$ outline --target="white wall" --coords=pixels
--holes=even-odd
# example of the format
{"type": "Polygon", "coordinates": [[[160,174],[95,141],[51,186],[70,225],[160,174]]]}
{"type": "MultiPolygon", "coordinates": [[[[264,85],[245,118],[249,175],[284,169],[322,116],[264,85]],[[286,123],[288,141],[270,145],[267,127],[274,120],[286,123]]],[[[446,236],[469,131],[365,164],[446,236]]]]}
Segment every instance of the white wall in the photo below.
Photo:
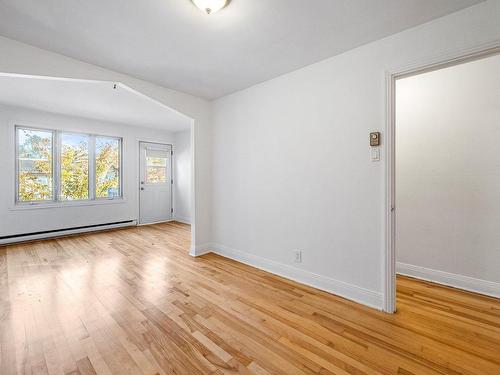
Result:
{"type": "Polygon", "coordinates": [[[208,101],[169,89],[119,73],[102,68],[2,37],[0,37],[0,72],[16,73],[86,79],[106,80],[121,82],[134,89],[194,119],[195,133],[194,149],[196,157],[194,175],[195,180],[196,208],[195,222],[196,226],[196,243],[205,243],[211,240],[211,164],[211,139],[212,135],[211,120],[211,105],[208,101]]]}
{"type": "Polygon", "coordinates": [[[174,135],[174,195],[174,218],[183,222],[190,223],[191,219],[191,201],[190,197],[191,187],[191,131],[175,132],[174,135]]]}
{"type": "Polygon", "coordinates": [[[396,81],[396,151],[397,261],[409,265],[500,283],[500,149],[498,144],[500,137],[500,55],[396,81]]]}
{"type": "Polygon", "coordinates": [[[174,133],[166,131],[105,122],[82,118],[66,116],[45,112],[0,105],[0,168],[3,177],[0,181],[0,210],[1,214],[0,237],[4,236],[50,230],[138,219],[138,170],[139,166],[138,157],[139,152],[138,145],[139,140],[152,140],[163,143],[174,144],[174,133]],[[121,137],[123,138],[123,189],[124,199],[96,204],[89,201],[89,205],[77,206],[41,207],[20,207],[14,205],[15,197],[15,160],[14,129],[15,125],[31,126],[59,130],[82,132],[121,137]]]}
{"type": "Polygon", "coordinates": [[[384,239],[385,175],[384,161],[375,164],[369,160],[368,133],[374,130],[384,131],[386,123],[386,73],[401,67],[500,39],[500,1],[489,1],[429,23],[364,46],[217,100],[214,105],[213,184],[213,243],[206,246],[221,253],[380,308],[382,304],[382,268],[385,251],[384,239]],[[293,263],[293,249],[303,250],[303,263],[293,263]]]}

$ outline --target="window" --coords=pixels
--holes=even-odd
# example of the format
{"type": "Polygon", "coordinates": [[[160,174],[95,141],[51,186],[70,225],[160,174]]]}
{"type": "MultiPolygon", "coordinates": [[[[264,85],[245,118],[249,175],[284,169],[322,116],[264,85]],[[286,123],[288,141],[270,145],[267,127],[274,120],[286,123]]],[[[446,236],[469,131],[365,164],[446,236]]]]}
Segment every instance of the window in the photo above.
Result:
{"type": "Polygon", "coordinates": [[[161,150],[154,150],[146,149],[146,183],[151,184],[166,183],[167,175],[167,158],[165,155],[165,151],[161,150]]]}
{"type": "Polygon", "coordinates": [[[52,131],[35,130],[25,129],[17,129],[17,158],[18,188],[17,199],[20,201],[28,201],[32,202],[39,201],[49,201],[53,200],[53,141],[54,135],[52,131]]]}
{"type": "Polygon", "coordinates": [[[89,198],[89,135],[61,133],[60,138],[60,199],[63,200],[84,200],[89,198]]]}
{"type": "Polygon", "coordinates": [[[122,142],[121,138],[109,137],[47,130],[16,127],[17,153],[16,167],[17,185],[16,201],[20,203],[30,203],[80,201],[100,199],[114,199],[122,196],[121,181],[121,156],[122,142]]]}
{"type": "Polygon", "coordinates": [[[120,181],[120,157],[121,143],[119,139],[102,137],[96,137],[95,148],[96,184],[96,188],[95,190],[97,198],[112,198],[121,196],[120,181]]]}

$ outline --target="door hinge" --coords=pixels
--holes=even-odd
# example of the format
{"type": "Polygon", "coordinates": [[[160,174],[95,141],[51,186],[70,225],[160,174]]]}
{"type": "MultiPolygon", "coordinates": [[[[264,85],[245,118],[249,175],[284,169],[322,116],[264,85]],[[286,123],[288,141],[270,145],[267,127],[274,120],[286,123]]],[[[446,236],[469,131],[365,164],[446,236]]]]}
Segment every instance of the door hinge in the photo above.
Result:
{"type": "Polygon", "coordinates": [[[171,150],[171,155],[173,155],[173,150],[171,150]]]}
{"type": "Polygon", "coordinates": [[[174,182],[172,178],[171,180],[171,184],[175,183],[174,182]]]}
{"type": "Polygon", "coordinates": [[[175,212],[174,211],[174,210],[175,209],[171,208],[171,213],[175,212]]]}

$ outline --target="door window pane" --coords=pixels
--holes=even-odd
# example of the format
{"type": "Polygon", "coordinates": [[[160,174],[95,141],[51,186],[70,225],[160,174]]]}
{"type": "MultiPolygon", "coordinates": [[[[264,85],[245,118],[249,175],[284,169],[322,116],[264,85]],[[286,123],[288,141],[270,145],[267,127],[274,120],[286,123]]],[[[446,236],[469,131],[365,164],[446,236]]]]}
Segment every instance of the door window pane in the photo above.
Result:
{"type": "Polygon", "coordinates": [[[166,181],[166,168],[164,167],[149,167],[148,165],[147,169],[146,178],[146,182],[154,184],[159,183],[165,183],[166,181]]]}
{"type": "Polygon", "coordinates": [[[121,163],[120,158],[121,157],[120,152],[121,149],[120,140],[115,138],[100,137],[96,137],[96,151],[95,155],[96,177],[96,198],[112,198],[121,196],[120,185],[120,167],[121,163]]]}
{"type": "Polygon", "coordinates": [[[61,200],[84,200],[89,198],[89,136],[80,134],[61,133],[60,173],[60,196],[61,200]]]}
{"type": "Polygon", "coordinates": [[[34,130],[19,128],[17,129],[18,165],[18,200],[22,202],[35,201],[53,200],[53,164],[52,160],[53,140],[53,133],[50,131],[34,130]]]}
{"type": "Polygon", "coordinates": [[[167,159],[166,158],[158,157],[147,157],[147,165],[150,166],[155,166],[166,167],[167,161],[167,159]]]}
{"type": "Polygon", "coordinates": [[[163,150],[146,150],[146,183],[153,184],[166,183],[167,179],[167,160],[168,160],[166,156],[167,152],[163,150]]]}

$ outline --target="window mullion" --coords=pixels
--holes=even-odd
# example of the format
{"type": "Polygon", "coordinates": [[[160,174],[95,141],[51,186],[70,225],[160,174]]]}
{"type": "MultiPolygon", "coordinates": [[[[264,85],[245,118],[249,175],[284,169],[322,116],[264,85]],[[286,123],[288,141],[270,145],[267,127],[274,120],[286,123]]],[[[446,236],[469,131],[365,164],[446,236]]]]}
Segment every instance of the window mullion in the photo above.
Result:
{"type": "Polygon", "coordinates": [[[21,202],[20,201],[20,178],[19,147],[20,149],[19,140],[19,133],[18,135],[19,130],[16,126],[14,129],[15,135],[15,179],[16,177],[15,186],[15,203],[21,202]]]}
{"type": "Polygon", "coordinates": [[[53,161],[53,201],[56,202],[60,200],[60,171],[61,167],[60,160],[61,155],[60,154],[60,131],[54,131],[53,134],[54,139],[53,142],[53,153],[52,157],[53,161]]]}
{"type": "Polygon", "coordinates": [[[95,171],[96,165],[95,160],[96,152],[95,148],[96,144],[96,135],[90,135],[89,144],[89,200],[96,200],[96,169],[95,171]]]}
{"type": "Polygon", "coordinates": [[[118,162],[119,168],[119,186],[120,192],[119,190],[119,195],[122,199],[124,196],[124,179],[123,181],[124,170],[123,165],[124,167],[123,154],[123,138],[119,138],[118,143],[119,141],[119,164],[118,162]]]}

